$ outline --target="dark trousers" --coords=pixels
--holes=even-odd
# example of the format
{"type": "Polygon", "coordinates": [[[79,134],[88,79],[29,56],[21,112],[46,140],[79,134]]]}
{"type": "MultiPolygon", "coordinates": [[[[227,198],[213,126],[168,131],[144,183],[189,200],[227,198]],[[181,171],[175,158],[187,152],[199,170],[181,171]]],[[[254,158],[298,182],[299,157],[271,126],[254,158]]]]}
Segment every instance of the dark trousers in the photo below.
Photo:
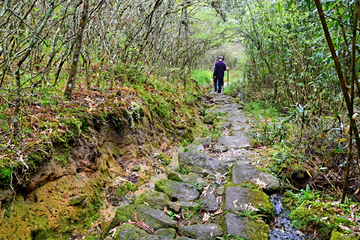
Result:
{"type": "Polygon", "coordinates": [[[223,84],[223,79],[214,78],[214,88],[215,92],[221,93],[221,91],[223,84]]]}

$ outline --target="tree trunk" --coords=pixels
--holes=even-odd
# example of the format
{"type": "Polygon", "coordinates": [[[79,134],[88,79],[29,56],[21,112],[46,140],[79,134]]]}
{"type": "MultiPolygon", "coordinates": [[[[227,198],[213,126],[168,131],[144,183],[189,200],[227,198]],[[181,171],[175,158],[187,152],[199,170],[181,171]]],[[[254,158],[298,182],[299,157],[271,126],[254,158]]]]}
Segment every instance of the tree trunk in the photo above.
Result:
{"type": "Polygon", "coordinates": [[[67,83],[65,90],[64,95],[68,100],[71,100],[72,96],[72,92],[74,88],[76,80],[77,70],[79,59],[80,54],[82,46],[83,33],[85,29],[87,22],[89,10],[89,0],[84,0],[83,12],[82,17],[80,21],[79,27],[75,41],[75,45],[73,58],[68,80],[67,83]]]}

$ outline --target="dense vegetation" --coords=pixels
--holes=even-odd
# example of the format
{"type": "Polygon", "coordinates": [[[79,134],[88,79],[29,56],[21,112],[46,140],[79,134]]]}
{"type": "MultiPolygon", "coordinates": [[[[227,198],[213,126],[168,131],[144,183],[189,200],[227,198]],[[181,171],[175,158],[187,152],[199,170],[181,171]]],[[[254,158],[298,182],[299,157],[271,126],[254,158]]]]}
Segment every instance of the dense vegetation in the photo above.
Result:
{"type": "Polygon", "coordinates": [[[92,0],[66,1],[62,0],[50,1],[26,1],[10,0],[1,2],[0,20],[2,29],[1,33],[0,62],[1,73],[0,80],[0,96],[1,110],[0,115],[1,151],[0,160],[1,184],[5,187],[27,182],[27,175],[52,156],[51,147],[58,142],[67,145],[70,139],[88,129],[87,117],[75,112],[87,113],[93,121],[127,119],[131,109],[136,108],[136,104],[145,105],[149,110],[148,114],[155,110],[164,120],[167,127],[171,128],[171,122],[181,119],[180,114],[188,114],[179,104],[184,101],[194,101],[192,94],[179,97],[179,103],[173,103],[167,96],[167,92],[173,93],[181,89],[186,94],[188,84],[192,84],[189,71],[194,68],[195,60],[212,46],[217,45],[216,41],[208,41],[216,33],[211,31],[213,22],[207,22],[208,32],[199,32],[205,19],[197,18],[200,9],[206,10],[209,15],[214,15],[215,11],[211,4],[169,0],[143,1],[114,1],[92,0]],[[175,105],[177,114],[168,111],[175,105]]]}
{"type": "Polygon", "coordinates": [[[358,133],[359,97],[360,86],[357,75],[359,71],[359,30],[360,8],[358,0],[299,1],[287,0],[266,1],[250,0],[243,1],[144,0],[125,1],[83,0],[74,1],[56,0],[34,0],[30,1],[6,0],[0,3],[0,186],[15,189],[17,185],[26,186],[30,174],[55,155],[51,148],[57,143],[67,148],[72,141],[88,134],[89,126],[96,126],[107,121],[119,122],[136,120],[138,109],[150,118],[154,111],[170,130],[180,123],[184,124],[192,117],[188,114],[198,99],[194,94],[187,94],[190,85],[201,93],[201,87],[210,83],[212,65],[216,55],[225,55],[234,82],[225,90],[229,95],[241,93],[248,102],[247,109],[260,117],[258,129],[250,134],[257,140],[257,146],[271,146],[269,169],[282,177],[285,188],[304,187],[308,185],[315,190],[332,195],[344,202],[346,193],[352,200],[359,200],[359,173],[360,138],[358,133]]]}

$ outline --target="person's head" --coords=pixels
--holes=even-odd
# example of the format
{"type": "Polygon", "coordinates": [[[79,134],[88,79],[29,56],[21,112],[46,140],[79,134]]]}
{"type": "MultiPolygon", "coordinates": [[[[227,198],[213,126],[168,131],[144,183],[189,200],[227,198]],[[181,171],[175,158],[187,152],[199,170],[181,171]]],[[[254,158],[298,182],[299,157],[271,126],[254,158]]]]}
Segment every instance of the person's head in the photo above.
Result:
{"type": "Polygon", "coordinates": [[[218,61],[223,61],[224,58],[221,56],[219,56],[218,59],[218,61]]]}

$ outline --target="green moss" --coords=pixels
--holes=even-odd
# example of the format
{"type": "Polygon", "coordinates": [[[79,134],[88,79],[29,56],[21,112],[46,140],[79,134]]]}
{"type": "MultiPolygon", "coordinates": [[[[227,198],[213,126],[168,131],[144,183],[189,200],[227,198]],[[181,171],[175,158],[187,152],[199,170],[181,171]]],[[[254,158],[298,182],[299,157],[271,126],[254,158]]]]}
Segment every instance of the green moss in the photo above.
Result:
{"type": "Polygon", "coordinates": [[[73,197],[69,199],[69,204],[72,206],[80,204],[81,202],[87,198],[87,195],[85,194],[81,194],[81,195],[73,197]]]}
{"type": "Polygon", "coordinates": [[[183,182],[182,181],[178,174],[174,172],[169,172],[167,175],[168,179],[171,180],[179,182],[183,182]]]}
{"type": "Polygon", "coordinates": [[[135,240],[148,236],[148,234],[143,230],[133,225],[127,224],[122,224],[117,230],[115,234],[114,239],[119,240],[125,239],[128,240],[135,240]]]}
{"type": "Polygon", "coordinates": [[[136,191],[138,188],[138,187],[129,182],[125,183],[124,183],[116,188],[115,190],[115,194],[116,196],[120,196],[122,197],[128,194],[128,193],[136,191]]]}
{"type": "Polygon", "coordinates": [[[118,209],[115,216],[115,220],[121,222],[127,222],[130,218],[130,220],[135,221],[134,216],[134,214],[137,210],[135,205],[129,205],[122,207],[118,209]]]}
{"type": "Polygon", "coordinates": [[[346,226],[351,226],[355,224],[350,221],[343,218],[334,211],[331,203],[318,202],[314,202],[305,200],[300,206],[296,208],[291,212],[289,216],[291,220],[293,225],[300,229],[301,228],[305,228],[311,226],[316,226],[319,230],[322,237],[326,238],[330,238],[333,229],[337,227],[340,224],[346,226]]]}
{"type": "Polygon", "coordinates": [[[268,195],[261,191],[256,189],[249,189],[249,199],[255,202],[260,202],[258,206],[256,206],[260,211],[263,214],[272,215],[274,211],[274,207],[268,195]],[[264,202],[264,198],[266,199],[264,202]]]}
{"type": "Polygon", "coordinates": [[[176,230],[172,228],[167,228],[163,229],[164,228],[156,230],[156,232],[155,232],[157,235],[164,236],[168,238],[174,239],[176,235],[176,230]]]}
{"type": "Polygon", "coordinates": [[[350,240],[358,240],[359,238],[359,236],[354,234],[348,233],[343,233],[339,231],[336,229],[335,229],[332,231],[331,238],[330,240],[341,240],[345,239],[350,240]]]}
{"type": "Polygon", "coordinates": [[[270,231],[270,226],[267,224],[263,222],[251,221],[252,220],[248,221],[246,232],[247,232],[248,239],[252,239],[265,240],[269,239],[270,231]]]}

